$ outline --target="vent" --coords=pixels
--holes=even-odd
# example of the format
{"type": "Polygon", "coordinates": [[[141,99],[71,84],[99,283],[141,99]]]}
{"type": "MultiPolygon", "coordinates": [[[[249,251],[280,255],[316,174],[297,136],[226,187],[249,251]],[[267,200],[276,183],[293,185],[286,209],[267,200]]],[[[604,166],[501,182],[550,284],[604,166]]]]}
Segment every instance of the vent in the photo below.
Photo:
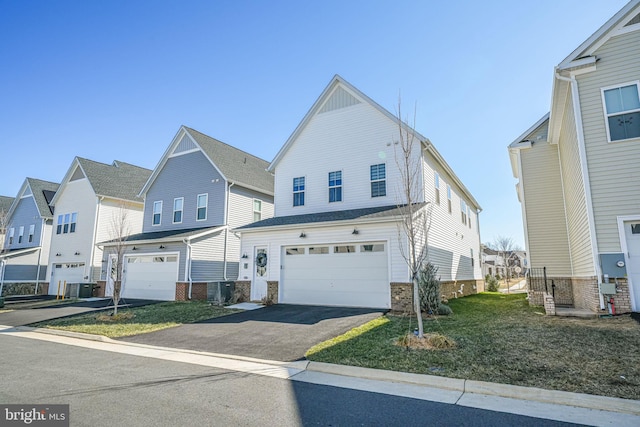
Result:
{"type": "Polygon", "coordinates": [[[339,109],[358,104],[361,102],[341,87],[338,87],[329,98],[322,107],[318,114],[339,109]]]}

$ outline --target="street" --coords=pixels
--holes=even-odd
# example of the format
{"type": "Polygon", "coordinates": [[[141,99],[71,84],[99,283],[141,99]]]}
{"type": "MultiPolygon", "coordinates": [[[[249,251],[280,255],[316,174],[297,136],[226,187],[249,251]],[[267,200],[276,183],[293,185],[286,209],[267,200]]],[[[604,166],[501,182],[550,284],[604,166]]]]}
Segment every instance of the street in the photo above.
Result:
{"type": "Polygon", "coordinates": [[[466,407],[290,380],[183,363],[117,353],[11,336],[0,333],[1,376],[0,403],[28,404],[33,403],[70,404],[70,421],[72,426],[137,426],[272,425],[285,426],[308,425],[403,425],[450,425],[489,426],[504,425],[557,426],[570,424],[466,407]]]}

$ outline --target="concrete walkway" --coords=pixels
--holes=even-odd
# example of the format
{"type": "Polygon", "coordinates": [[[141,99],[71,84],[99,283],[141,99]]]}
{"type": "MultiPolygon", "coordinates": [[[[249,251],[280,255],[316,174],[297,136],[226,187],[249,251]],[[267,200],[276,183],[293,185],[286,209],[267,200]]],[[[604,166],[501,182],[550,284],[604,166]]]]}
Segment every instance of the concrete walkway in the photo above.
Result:
{"type": "Polygon", "coordinates": [[[116,341],[99,336],[23,327],[14,328],[0,326],[0,333],[22,338],[41,340],[80,347],[212,367],[251,374],[372,392],[489,410],[586,425],[623,427],[640,425],[640,401],[604,397],[483,382],[363,368],[304,361],[288,363],[168,348],[116,341]]]}

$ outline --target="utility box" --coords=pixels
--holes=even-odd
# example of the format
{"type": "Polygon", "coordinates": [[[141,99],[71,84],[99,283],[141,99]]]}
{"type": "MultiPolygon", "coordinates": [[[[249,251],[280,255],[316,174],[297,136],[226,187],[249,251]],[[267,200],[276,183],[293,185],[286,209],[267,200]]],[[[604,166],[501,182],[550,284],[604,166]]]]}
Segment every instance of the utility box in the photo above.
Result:
{"type": "Polygon", "coordinates": [[[600,262],[602,270],[602,274],[606,275],[610,278],[622,278],[627,276],[627,272],[623,253],[613,253],[611,254],[600,254],[600,262]]]}
{"type": "Polygon", "coordinates": [[[616,287],[615,283],[600,283],[599,286],[600,293],[606,295],[615,295],[616,293],[616,287]]]}
{"type": "Polygon", "coordinates": [[[93,293],[93,284],[89,283],[81,283],[83,284],[79,284],[79,293],[78,297],[81,298],[91,298],[93,293]]]}
{"type": "Polygon", "coordinates": [[[226,304],[231,302],[233,298],[235,287],[234,282],[229,281],[225,282],[207,282],[207,300],[213,302],[220,304],[226,304]]]}

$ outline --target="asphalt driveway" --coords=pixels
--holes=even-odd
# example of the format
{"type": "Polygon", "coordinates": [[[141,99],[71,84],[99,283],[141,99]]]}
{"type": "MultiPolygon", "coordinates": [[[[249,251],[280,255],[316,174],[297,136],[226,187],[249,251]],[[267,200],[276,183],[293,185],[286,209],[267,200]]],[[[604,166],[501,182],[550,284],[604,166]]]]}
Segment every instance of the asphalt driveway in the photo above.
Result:
{"type": "MultiPolygon", "coordinates": [[[[22,326],[34,323],[91,312],[95,312],[105,310],[112,308],[112,299],[101,299],[99,300],[80,301],[73,303],[31,308],[17,308],[7,304],[3,310],[11,310],[13,311],[0,312],[0,325],[11,326],[22,326]]],[[[126,307],[134,307],[157,303],[161,301],[131,299],[127,298],[126,303],[126,307]]]]}
{"type": "Polygon", "coordinates": [[[123,341],[133,342],[159,346],[283,361],[292,361],[304,359],[305,352],[314,345],[344,333],[373,319],[382,315],[386,310],[292,305],[278,304],[259,309],[246,311],[197,323],[189,324],[146,334],[122,338],[123,341]]]}

